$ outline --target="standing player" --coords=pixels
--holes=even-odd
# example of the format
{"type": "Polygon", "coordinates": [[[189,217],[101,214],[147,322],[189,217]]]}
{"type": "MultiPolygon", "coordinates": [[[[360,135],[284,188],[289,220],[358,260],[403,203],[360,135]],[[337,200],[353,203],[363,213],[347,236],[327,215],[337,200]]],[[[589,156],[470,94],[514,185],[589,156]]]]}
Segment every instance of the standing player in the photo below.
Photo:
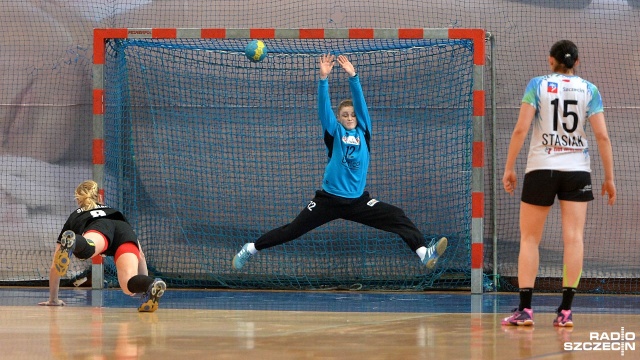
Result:
{"type": "Polygon", "coordinates": [[[520,208],[520,226],[521,236],[518,263],[518,279],[520,290],[520,303],[511,316],[502,321],[502,325],[533,325],[532,294],[539,264],[539,247],[547,215],[557,195],[559,201],[562,219],[562,235],[564,244],[562,301],[553,322],[555,326],[573,326],[571,305],[582,274],[583,258],[583,238],[588,202],[593,199],[589,150],[585,127],[588,120],[594,133],[603,165],[605,178],[602,187],[602,195],[608,194],[608,204],[613,205],[616,199],[612,146],[608,135],[600,93],[593,84],[575,75],[574,68],[579,64],[578,49],[570,40],[560,40],[551,47],[548,59],[552,74],[533,78],[527,86],[509,147],[503,179],[504,190],[513,195],[516,184],[515,162],[532,123],[535,119],[524,180],[520,208]]]}
{"type": "Polygon", "coordinates": [[[49,300],[38,304],[49,306],[65,306],[64,302],[58,298],[59,284],[60,277],[66,275],[70,262],[70,257],[72,253],[79,259],[88,259],[102,254],[113,257],[116,265],[119,283],[123,292],[128,295],[142,294],[142,303],[137,310],[141,312],[152,312],[158,309],[158,301],[166,289],[165,281],[149,277],[145,259],[134,231],[122,213],[98,202],[98,186],[95,181],[87,180],[78,185],[75,191],[75,197],[79,207],[67,219],[58,238],[51,268],[49,281],[50,293],[49,300]]]}
{"type": "Polygon", "coordinates": [[[321,190],[316,191],[316,195],[292,222],[263,234],[255,243],[246,243],[232,261],[234,269],[241,269],[251,256],[262,250],[293,240],[314,229],[335,219],[343,219],[356,222],[399,235],[412,250],[416,252],[423,264],[430,269],[435,266],[439,256],[443,254],[447,246],[447,239],[443,237],[435,244],[427,248],[422,234],[400,208],[372,198],[368,192],[364,191],[370,155],[371,122],[359,78],[352,63],[343,54],[337,57],[338,62],[348,75],[352,99],[343,100],[338,107],[338,119],[332,111],[329,94],[328,76],[334,65],[335,56],[327,54],[321,57],[319,66],[318,103],[319,115],[324,132],[324,140],[327,147],[329,160],[326,166],[321,190]]]}

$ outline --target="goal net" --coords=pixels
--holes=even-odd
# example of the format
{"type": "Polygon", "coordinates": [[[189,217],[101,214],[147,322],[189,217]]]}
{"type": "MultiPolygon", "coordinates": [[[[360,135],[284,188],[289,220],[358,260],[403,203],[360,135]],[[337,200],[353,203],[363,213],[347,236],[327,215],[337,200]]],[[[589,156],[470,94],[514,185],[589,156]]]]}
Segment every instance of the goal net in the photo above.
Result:
{"type": "MultiPolygon", "coordinates": [[[[263,38],[268,50],[268,58],[254,64],[243,53],[251,33],[226,30],[222,36],[203,36],[205,30],[175,30],[165,39],[161,30],[120,29],[113,38],[104,30],[104,68],[94,71],[96,99],[95,177],[102,183],[106,203],[123,211],[137,232],[151,271],[176,286],[206,287],[289,289],[355,288],[411,290],[469,287],[471,283],[474,176],[474,93],[482,84],[475,76],[474,55],[478,45],[468,38],[404,38],[373,30],[371,38],[359,38],[348,30],[321,31],[319,38],[300,38],[301,30],[281,31],[282,37],[263,38]],[[375,198],[401,207],[425,235],[426,244],[446,235],[450,246],[434,271],[428,271],[398,236],[339,219],[293,241],[258,253],[239,271],[232,270],[231,259],[244,243],[255,241],[262,233],[291,221],[320,188],[327,156],[317,112],[318,57],[326,53],[347,55],[359,74],[372,120],[371,159],[367,189],[375,198]]],[[[328,80],[334,109],[341,100],[350,97],[347,74],[336,64],[328,80]]],[[[114,267],[106,263],[106,278],[115,281],[114,267]]]]}

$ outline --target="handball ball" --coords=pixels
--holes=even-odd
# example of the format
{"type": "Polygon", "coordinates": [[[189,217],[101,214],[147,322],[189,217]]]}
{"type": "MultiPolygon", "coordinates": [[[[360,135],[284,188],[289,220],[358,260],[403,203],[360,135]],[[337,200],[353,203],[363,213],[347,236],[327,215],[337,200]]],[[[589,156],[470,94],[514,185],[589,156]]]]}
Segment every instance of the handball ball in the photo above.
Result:
{"type": "Polygon", "coordinates": [[[259,40],[253,40],[246,46],[245,50],[245,54],[250,61],[257,62],[262,61],[266,57],[267,53],[267,49],[263,41],[259,40]]]}

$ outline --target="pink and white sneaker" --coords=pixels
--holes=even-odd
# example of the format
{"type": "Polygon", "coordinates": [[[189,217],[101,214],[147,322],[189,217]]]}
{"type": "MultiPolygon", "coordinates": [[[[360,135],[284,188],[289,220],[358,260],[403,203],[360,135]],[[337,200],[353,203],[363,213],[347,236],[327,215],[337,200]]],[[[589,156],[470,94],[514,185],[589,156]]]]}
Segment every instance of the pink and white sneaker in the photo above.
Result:
{"type": "Polygon", "coordinates": [[[554,326],[565,327],[573,327],[572,315],[572,311],[570,310],[560,310],[557,314],[556,318],[554,318],[553,324],[554,326]]]}
{"type": "Polygon", "coordinates": [[[534,326],[533,315],[533,310],[529,308],[526,308],[521,311],[515,308],[512,315],[508,317],[503,319],[501,323],[502,325],[515,326],[534,326]]]}

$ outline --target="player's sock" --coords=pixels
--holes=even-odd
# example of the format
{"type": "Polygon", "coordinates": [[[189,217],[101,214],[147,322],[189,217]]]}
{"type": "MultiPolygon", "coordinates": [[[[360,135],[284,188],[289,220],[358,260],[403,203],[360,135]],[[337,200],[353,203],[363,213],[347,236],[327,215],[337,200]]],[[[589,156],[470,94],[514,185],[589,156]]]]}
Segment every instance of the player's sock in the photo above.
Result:
{"type": "Polygon", "coordinates": [[[419,257],[421,261],[425,258],[427,250],[428,249],[424,246],[422,246],[415,251],[416,253],[419,257]]]}
{"type": "Polygon", "coordinates": [[[250,254],[254,255],[259,251],[255,248],[255,244],[253,243],[248,243],[247,246],[247,250],[248,250],[250,254]]]}
{"type": "Polygon", "coordinates": [[[143,275],[135,275],[127,282],[127,286],[128,290],[132,293],[142,293],[146,292],[150,285],[153,283],[154,279],[151,277],[143,275]]]}
{"type": "Polygon", "coordinates": [[[523,311],[526,308],[531,309],[532,298],[533,288],[521,288],[519,292],[520,299],[520,303],[518,309],[519,311],[523,311]]]}
{"type": "Polygon", "coordinates": [[[569,310],[571,309],[572,301],[576,292],[576,288],[568,287],[563,287],[562,294],[562,301],[560,307],[558,308],[558,312],[562,310],[569,310]]]}

